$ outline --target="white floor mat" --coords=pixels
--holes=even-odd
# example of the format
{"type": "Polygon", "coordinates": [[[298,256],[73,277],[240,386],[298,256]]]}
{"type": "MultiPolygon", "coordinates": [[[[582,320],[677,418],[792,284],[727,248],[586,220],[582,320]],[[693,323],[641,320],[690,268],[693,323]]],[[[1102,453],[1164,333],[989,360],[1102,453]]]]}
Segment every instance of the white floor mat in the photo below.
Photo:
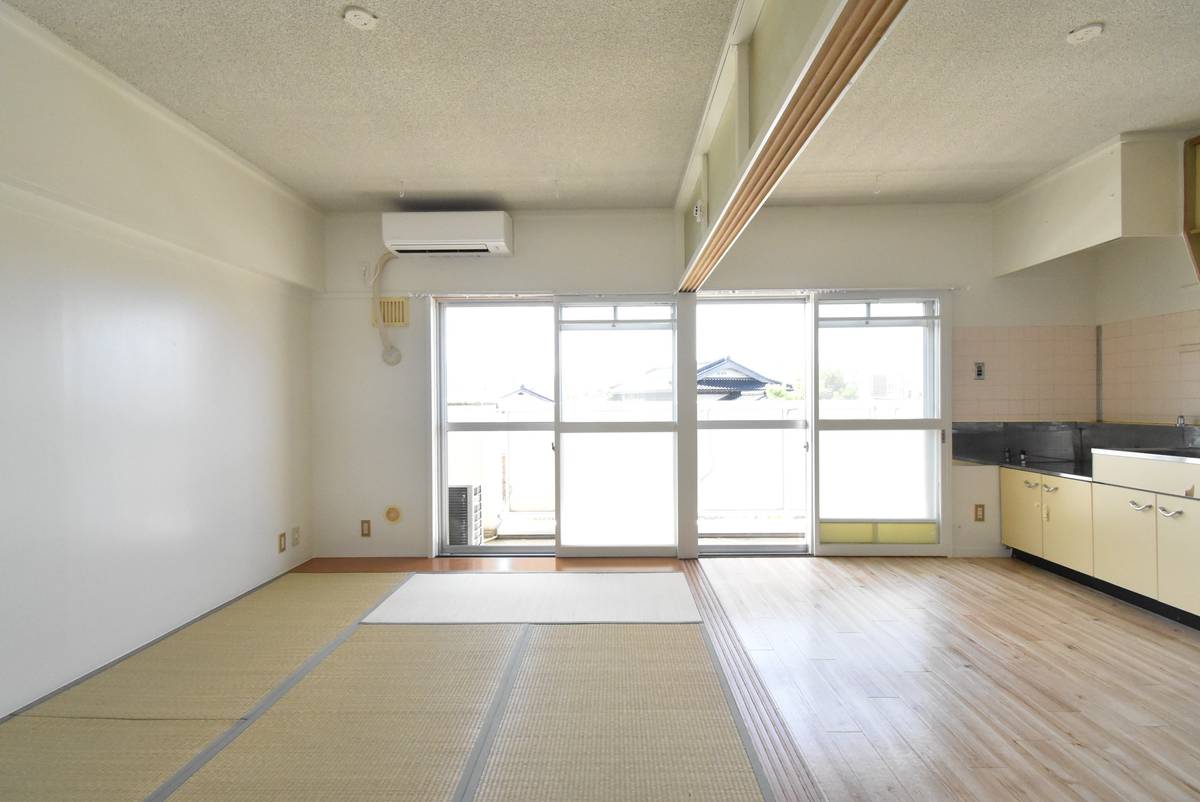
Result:
{"type": "Polygon", "coordinates": [[[414,575],[364,619],[364,623],[399,624],[516,623],[695,623],[701,620],[683,573],[674,572],[610,573],[565,572],[561,573],[451,573],[414,575]]]}

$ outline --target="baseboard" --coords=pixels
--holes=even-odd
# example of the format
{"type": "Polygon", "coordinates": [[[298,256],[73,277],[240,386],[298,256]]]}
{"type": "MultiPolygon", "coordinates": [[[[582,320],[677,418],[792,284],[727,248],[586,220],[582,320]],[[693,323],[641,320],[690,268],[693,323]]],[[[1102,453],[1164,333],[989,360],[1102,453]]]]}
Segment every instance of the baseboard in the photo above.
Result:
{"type": "Polygon", "coordinates": [[[1194,629],[1200,630],[1200,616],[1126,589],[1028,553],[1013,548],[1012,557],[1020,560],[1109,595],[1120,600],[1194,629]]]}

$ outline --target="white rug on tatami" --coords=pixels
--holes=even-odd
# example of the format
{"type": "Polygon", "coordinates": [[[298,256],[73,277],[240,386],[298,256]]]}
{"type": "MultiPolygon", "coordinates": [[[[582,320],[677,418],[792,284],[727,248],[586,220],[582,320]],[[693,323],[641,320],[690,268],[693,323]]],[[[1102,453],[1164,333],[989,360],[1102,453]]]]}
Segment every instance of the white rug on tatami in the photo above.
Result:
{"type": "Polygon", "coordinates": [[[414,574],[362,621],[366,623],[395,624],[529,623],[695,623],[702,621],[684,575],[676,572],[610,573],[569,572],[551,573],[462,573],[414,574]]]}

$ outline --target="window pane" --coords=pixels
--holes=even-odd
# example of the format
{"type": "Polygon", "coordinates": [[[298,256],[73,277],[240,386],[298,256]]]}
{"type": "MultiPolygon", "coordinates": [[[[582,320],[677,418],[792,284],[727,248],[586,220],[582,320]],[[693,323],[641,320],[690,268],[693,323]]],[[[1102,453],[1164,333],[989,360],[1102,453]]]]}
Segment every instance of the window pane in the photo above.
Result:
{"type": "Polygon", "coordinates": [[[833,302],[821,302],[819,305],[819,316],[822,318],[844,318],[867,317],[867,304],[862,302],[849,303],[833,302]]]}
{"type": "MultiPolygon", "coordinates": [[[[447,436],[446,468],[449,486],[472,485],[480,487],[482,500],[482,527],[485,538],[501,544],[506,537],[553,537],[555,529],[554,436],[552,431],[536,431],[502,432],[450,432],[447,436]]],[[[450,531],[455,531],[454,521],[450,521],[450,531]]]]}
{"type": "Polygon", "coordinates": [[[926,398],[927,364],[927,336],[932,336],[932,330],[923,325],[872,328],[868,326],[823,327],[818,332],[820,385],[818,393],[819,417],[827,419],[886,419],[935,417],[936,398],[926,398]]]}
{"type": "Polygon", "coordinates": [[[797,420],[805,418],[808,362],[806,356],[808,339],[805,326],[805,303],[705,302],[697,306],[698,420],[797,420]]]}
{"type": "Polygon", "coordinates": [[[825,431],[820,433],[819,477],[820,511],[821,519],[888,520],[936,519],[935,503],[939,436],[937,430],[876,431],[825,431]]]}
{"type": "Polygon", "coordinates": [[[613,305],[570,305],[560,307],[560,319],[570,321],[608,321],[613,320],[614,310],[613,305]]]}
{"type": "Polygon", "coordinates": [[[673,317],[674,306],[670,304],[642,304],[640,305],[622,305],[617,308],[617,320],[668,320],[673,317]]]}
{"type": "Polygon", "coordinates": [[[805,431],[793,429],[775,430],[702,430],[698,431],[699,530],[701,534],[797,534],[807,532],[807,455],[804,449],[805,431]]]}
{"type": "Polygon", "coordinates": [[[870,317],[921,317],[931,315],[927,302],[895,301],[871,302],[870,309],[870,317]]]}
{"type": "Polygon", "coordinates": [[[674,433],[573,433],[561,435],[562,505],[561,543],[571,546],[668,546],[675,544],[675,524],[674,433]]]}
{"type": "Polygon", "coordinates": [[[554,332],[553,307],[549,305],[479,306],[456,305],[445,307],[444,363],[447,420],[454,422],[475,421],[503,422],[512,421],[552,421],[554,417],[554,332]]]}
{"type": "Polygon", "coordinates": [[[565,421],[670,421],[674,415],[674,332],[669,329],[600,329],[596,330],[565,330],[560,332],[561,376],[563,395],[562,416],[565,421]]]}

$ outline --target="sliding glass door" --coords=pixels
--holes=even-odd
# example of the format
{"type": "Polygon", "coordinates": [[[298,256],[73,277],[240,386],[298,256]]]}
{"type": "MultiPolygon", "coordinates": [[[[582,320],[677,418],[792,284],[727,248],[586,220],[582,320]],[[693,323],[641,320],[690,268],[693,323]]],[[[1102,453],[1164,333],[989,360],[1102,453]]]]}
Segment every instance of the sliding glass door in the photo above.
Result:
{"type": "Polygon", "coordinates": [[[820,520],[817,553],[946,553],[941,528],[945,499],[947,406],[943,393],[942,300],[935,298],[842,297],[818,301],[816,371],[818,426],[818,507],[820,520]]]}
{"type": "Polygon", "coordinates": [[[948,447],[942,328],[944,297],[891,297],[878,293],[868,297],[702,298],[695,304],[696,371],[679,365],[681,307],[691,336],[692,306],[671,299],[607,298],[440,302],[438,367],[440,536],[442,553],[672,554],[746,551],[937,554],[949,551],[940,525],[946,518],[948,447]],[[688,421],[687,432],[679,432],[680,408],[688,421]]]}
{"type": "Polygon", "coordinates": [[[554,305],[550,302],[451,302],[440,304],[441,450],[441,550],[445,553],[512,552],[551,553],[557,529],[555,438],[555,386],[554,305]]]}
{"type": "Polygon", "coordinates": [[[673,302],[562,299],[557,301],[444,301],[439,304],[439,402],[440,546],[441,553],[674,553],[676,546],[676,399],[675,395],[676,307],[673,302]]]}
{"type": "Polygon", "coordinates": [[[810,305],[802,298],[743,300],[739,299],[701,300],[697,305],[697,450],[699,546],[701,553],[806,551],[812,530],[809,512],[809,356],[812,346],[808,316],[810,305]]]}
{"type": "Polygon", "coordinates": [[[558,351],[559,379],[558,462],[560,522],[558,548],[561,554],[674,552],[676,544],[676,400],[675,385],[676,323],[674,302],[564,301],[558,304],[558,351]]]}

